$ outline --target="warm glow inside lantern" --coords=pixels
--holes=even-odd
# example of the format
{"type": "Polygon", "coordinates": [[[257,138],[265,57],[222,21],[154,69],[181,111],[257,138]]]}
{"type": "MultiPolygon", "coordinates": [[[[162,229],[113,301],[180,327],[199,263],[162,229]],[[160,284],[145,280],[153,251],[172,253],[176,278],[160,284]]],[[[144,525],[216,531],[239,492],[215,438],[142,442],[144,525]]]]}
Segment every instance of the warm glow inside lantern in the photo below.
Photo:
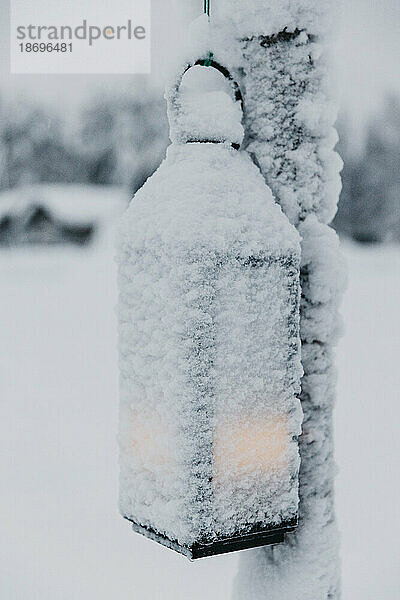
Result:
{"type": "MultiPolygon", "coordinates": [[[[201,557],[283,541],[285,532],[292,531],[297,523],[299,458],[297,437],[300,433],[302,414],[298,397],[301,375],[299,329],[299,236],[277,205],[258,170],[245,153],[231,148],[240,142],[240,107],[225,94],[205,98],[201,106],[212,106],[218,125],[218,137],[210,140],[210,123],[203,137],[213,143],[192,143],[191,124],[184,114],[176,122],[166,160],[133,199],[121,225],[119,236],[119,324],[121,384],[120,438],[121,458],[121,511],[137,531],[192,558],[201,557]]],[[[194,129],[199,137],[205,115],[194,129]]]]}
{"type": "MultiPolygon", "coordinates": [[[[204,267],[194,261],[180,266],[169,286],[161,278],[146,303],[127,306],[126,318],[132,317],[132,337],[137,336],[137,344],[121,354],[122,365],[127,367],[126,377],[122,368],[121,445],[121,505],[124,516],[132,521],[134,529],[193,558],[283,541],[284,533],[295,528],[297,511],[297,477],[299,461],[296,437],[300,431],[301,412],[296,395],[300,373],[298,358],[298,277],[296,258],[286,256],[259,264],[233,258],[210,269],[208,281],[204,267]],[[134,368],[135,380],[128,375],[129,363],[134,368]]],[[[140,276],[154,282],[157,269],[151,269],[140,276]]],[[[147,293],[145,284],[140,293],[147,293]]]]}
{"type": "Polygon", "coordinates": [[[246,418],[241,415],[236,422],[228,420],[217,425],[215,432],[214,447],[213,452],[214,456],[215,478],[221,481],[227,478],[240,478],[252,475],[256,477],[267,471],[274,472],[282,471],[287,465],[287,456],[290,437],[288,433],[288,429],[284,418],[277,416],[270,419],[266,416],[260,419],[250,417],[246,418]]]}

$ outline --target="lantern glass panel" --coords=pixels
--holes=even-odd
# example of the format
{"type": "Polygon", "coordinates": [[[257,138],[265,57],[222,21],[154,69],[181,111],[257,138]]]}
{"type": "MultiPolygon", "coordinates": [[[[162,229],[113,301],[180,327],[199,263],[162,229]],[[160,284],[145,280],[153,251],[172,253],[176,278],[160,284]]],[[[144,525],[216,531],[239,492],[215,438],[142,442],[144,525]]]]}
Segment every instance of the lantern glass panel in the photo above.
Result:
{"type": "MultiPolygon", "coordinates": [[[[229,539],[237,544],[250,535],[244,547],[268,542],[268,533],[293,529],[297,513],[297,486],[292,473],[297,473],[299,460],[296,436],[299,432],[299,417],[290,379],[293,375],[288,357],[295,350],[290,331],[297,331],[298,272],[287,256],[252,260],[226,257],[206,266],[197,257],[188,258],[179,275],[185,283],[181,302],[188,303],[190,317],[178,318],[176,334],[181,346],[186,375],[180,391],[182,398],[172,389],[155,391],[150,411],[147,397],[127,390],[130,400],[121,419],[121,438],[125,451],[122,461],[135,485],[130,490],[129,510],[124,506],[124,514],[141,530],[193,557],[199,551],[211,554],[230,550],[229,539]],[[172,527],[188,541],[182,543],[172,532],[172,527]],[[268,310],[258,310],[264,303],[268,310]]],[[[156,370],[151,381],[154,390],[159,386],[156,370]]],[[[154,308],[149,301],[141,310],[153,312],[154,308]]],[[[171,307],[177,317],[176,306],[171,307]]]]}
{"type": "Polygon", "coordinates": [[[264,419],[239,416],[237,419],[218,423],[215,431],[214,452],[215,482],[221,481],[222,486],[225,479],[239,479],[250,475],[257,477],[266,472],[276,472],[283,471],[287,466],[288,460],[287,456],[290,440],[286,419],[280,416],[270,417],[265,416],[264,419]]]}

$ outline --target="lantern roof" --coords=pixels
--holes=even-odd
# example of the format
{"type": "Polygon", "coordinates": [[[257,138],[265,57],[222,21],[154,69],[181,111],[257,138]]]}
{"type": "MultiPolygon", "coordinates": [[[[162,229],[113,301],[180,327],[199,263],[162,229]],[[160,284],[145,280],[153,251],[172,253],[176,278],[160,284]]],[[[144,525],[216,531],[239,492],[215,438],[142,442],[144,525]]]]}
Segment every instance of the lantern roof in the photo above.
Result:
{"type": "Polygon", "coordinates": [[[137,250],[153,245],[158,246],[162,245],[176,248],[207,246],[217,252],[225,252],[227,248],[234,249],[242,255],[254,255],[261,251],[299,253],[299,235],[276,203],[259,170],[252,162],[247,153],[232,149],[229,144],[197,143],[173,144],[168,148],[166,158],[158,170],[135,195],[121,225],[119,243],[137,250]]]}

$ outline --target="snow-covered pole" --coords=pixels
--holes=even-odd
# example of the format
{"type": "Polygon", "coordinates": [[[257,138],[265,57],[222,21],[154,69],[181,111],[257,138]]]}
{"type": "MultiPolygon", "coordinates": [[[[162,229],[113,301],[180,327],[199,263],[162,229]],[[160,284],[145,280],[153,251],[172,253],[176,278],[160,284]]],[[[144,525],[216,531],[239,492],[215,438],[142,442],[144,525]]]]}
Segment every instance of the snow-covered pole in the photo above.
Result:
{"type": "Polygon", "coordinates": [[[232,40],[232,60],[242,75],[242,90],[244,94],[246,146],[291,222],[297,227],[302,236],[301,311],[302,360],[304,371],[301,398],[304,415],[303,432],[300,441],[301,463],[299,497],[299,524],[296,532],[288,536],[283,545],[243,552],[234,592],[234,600],[336,600],[340,597],[338,543],[334,509],[334,473],[332,413],[335,396],[335,382],[333,351],[338,329],[338,303],[343,281],[337,236],[329,225],[335,213],[340,189],[339,171],[342,163],[333,150],[337,139],[333,125],[335,117],[327,84],[327,62],[324,50],[325,35],[332,24],[326,0],[272,0],[262,3],[256,1],[216,0],[213,6],[212,18],[217,30],[226,31],[220,38],[232,40]]]}

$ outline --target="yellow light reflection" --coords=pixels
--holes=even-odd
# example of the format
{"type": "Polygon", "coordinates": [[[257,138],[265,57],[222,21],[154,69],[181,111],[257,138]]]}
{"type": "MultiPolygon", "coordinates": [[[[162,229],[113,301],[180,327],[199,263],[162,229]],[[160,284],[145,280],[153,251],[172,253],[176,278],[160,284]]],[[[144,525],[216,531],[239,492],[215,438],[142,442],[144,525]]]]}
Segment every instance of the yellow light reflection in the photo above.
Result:
{"type": "Polygon", "coordinates": [[[214,442],[214,465],[216,478],[234,478],[241,477],[251,474],[259,474],[263,472],[272,472],[284,469],[287,465],[290,440],[286,419],[280,415],[263,419],[251,417],[247,419],[243,417],[227,420],[221,420],[216,427],[214,442]]]}
{"type": "Polygon", "coordinates": [[[175,437],[172,429],[160,415],[154,414],[143,414],[133,411],[130,418],[129,447],[137,462],[144,468],[153,472],[158,472],[172,469],[176,462],[174,441],[175,437]]]}

